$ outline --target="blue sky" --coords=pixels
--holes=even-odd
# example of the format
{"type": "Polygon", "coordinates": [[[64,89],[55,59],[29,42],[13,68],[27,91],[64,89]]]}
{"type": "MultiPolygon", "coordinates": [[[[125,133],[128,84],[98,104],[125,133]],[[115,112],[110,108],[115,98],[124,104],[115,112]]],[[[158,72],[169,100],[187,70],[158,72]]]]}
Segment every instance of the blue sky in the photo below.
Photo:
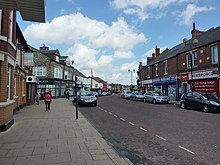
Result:
{"type": "MultiPolygon", "coordinates": [[[[91,69],[93,69],[93,75],[101,78],[109,83],[114,83],[131,84],[131,76],[127,69],[137,69],[140,62],[146,63],[146,58],[152,55],[156,45],[163,51],[166,48],[171,48],[181,42],[183,38],[191,38],[192,23],[195,22],[197,30],[207,30],[213,27],[219,26],[220,10],[220,0],[94,0],[90,1],[86,0],[46,0],[46,23],[40,23],[23,21],[18,13],[18,23],[28,43],[36,48],[38,48],[44,44],[51,49],[58,49],[62,55],[68,55],[74,62],[74,66],[85,75],[89,77],[91,69]]],[[[136,74],[133,74],[133,85],[136,81],[136,74]]]]}

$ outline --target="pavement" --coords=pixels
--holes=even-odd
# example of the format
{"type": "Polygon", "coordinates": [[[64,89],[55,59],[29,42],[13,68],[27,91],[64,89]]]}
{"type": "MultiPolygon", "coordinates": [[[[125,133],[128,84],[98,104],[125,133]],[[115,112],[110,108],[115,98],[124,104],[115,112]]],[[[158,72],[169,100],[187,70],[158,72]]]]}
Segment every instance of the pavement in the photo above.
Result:
{"type": "Polygon", "coordinates": [[[114,148],[110,143],[105,140],[102,136],[89,122],[79,111],[79,119],[77,121],[75,114],[76,114],[75,107],[72,103],[72,101],[64,98],[53,99],[50,111],[45,111],[44,101],[40,101],[40,105],[36,105],[26,106],[14,115],[15,123],[11,128],[4,132],[0,132],[0,164],[3,165],[132,165],[129,159],[122,157],[114,148]]]}

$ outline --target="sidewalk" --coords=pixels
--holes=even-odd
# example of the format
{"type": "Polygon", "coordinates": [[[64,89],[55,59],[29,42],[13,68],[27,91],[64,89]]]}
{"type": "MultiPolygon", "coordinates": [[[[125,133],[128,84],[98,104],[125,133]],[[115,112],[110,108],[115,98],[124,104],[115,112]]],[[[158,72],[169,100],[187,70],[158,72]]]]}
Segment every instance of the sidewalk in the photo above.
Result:
{"type": "Polygon", "coordinates": [[[132,163],[126,158],[122,158],[109,143],[105,141],[95,128],[90,124],[86,118],[79,112],[79,119],[76,121],[75,112],[75,108],[70,100],[62,98],[60,99],[54,99],[51,105],[51,111],[45,111],[44,101],[40,101],[40,105],[32,105],[26,107],[14,115],[15,123],[9,130],[0,133],[0,164],[3,165],[73,165],[131,165],[132,163]]]}

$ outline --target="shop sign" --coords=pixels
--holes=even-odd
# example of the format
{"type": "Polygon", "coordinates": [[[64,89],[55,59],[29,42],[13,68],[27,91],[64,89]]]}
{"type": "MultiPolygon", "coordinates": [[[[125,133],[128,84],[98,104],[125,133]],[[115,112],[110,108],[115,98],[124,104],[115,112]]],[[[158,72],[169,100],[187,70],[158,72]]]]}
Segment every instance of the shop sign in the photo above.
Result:
{"type": "Polygon", "coordinates": [[[194,80],[193,83],[193,91],[198,92],[206,92],[216,94],[214,95],[218,96],[219,87],[218,80],[216,79],[205,79],[201,80],[194,80]]]}
{"type": "Polygon", "coordinates": [[[206,71],[200,72],[196,72],[191,75],[193,75],[193,79],[200,79],[211,78],[216,77],[219,75],[215,72],[217,71],[212,71],[214,70],[210,71],[206,71]]]}
{"type": "Polygon", "coordinates": [[[153,81],[153,85],[158,84],[175,84],[176,82],[176,76],[175,75],[173,76],[166,76],[158,78],[154,78],[153,81]]]}
{"type": "Polygon", "coordinates": [[[180,74],[180,80],[183,81],[189,80],[189,74],[188,73],[186,74],[180,74]]]}
{"type": "Polygon", "coordinates": [[[141,82],[144,84],[152,84],[152,79],[148,80],[145,80],[141,82]]]}

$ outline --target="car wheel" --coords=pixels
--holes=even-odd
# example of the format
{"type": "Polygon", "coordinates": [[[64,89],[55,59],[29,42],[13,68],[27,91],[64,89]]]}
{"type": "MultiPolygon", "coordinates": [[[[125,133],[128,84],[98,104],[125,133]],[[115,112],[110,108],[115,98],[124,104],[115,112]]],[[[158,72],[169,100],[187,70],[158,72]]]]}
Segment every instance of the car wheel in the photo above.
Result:
{"type": "Polygon", "coordinates": [[[206,113],[208,113],[210,110],[208,106],[209,105],[204,105],[203,107],[203,111],[206,113]]]}
{"type": "Polygon", "coordinates": [[[147,101],[144,97],[144,103],[147,103],[147,101]]]}
{"type": "Polygon", "coordinates": [[[156,104],[156,100],[154,98],[153,100],[153,104],[156,104]]]}
{"type": "Polygon", "coordinates": [[[181,106],[182,109],[186,109],[186,103],[184,102],[182,102],[180,106],[181,106]]]}

